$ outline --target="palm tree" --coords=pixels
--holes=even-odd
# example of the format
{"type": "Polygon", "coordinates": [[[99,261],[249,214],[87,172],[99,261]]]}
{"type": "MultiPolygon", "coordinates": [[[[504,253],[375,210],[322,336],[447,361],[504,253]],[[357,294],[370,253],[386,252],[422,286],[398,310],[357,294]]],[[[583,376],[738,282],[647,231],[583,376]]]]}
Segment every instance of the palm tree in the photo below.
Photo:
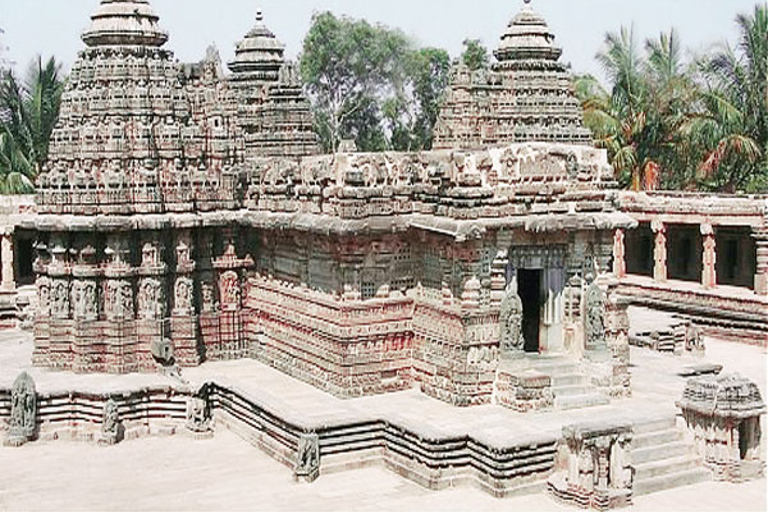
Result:
{"type": "Polygon", "coordinates": [[[33,182],[48,157],[49,140],[58,118],[64,83],[60,70],[61,66],[52,57],[43,65],[42,59],[38,58],[30,68],[22,84],[11,71],[7,71],[0,82],[0,193],[19,193],[30,192],[33,188],[33,182]]]}
{"type": "Polygon", "coordinates": [[[663,34],[658,41],[648,41],[646,45],[647,59],[640,53],[633,30],[622,27],[618,33],[607,33],[605,40],[605,47],[596,57],[612,85],[611,91],[606,91],[593,76],[580,77],[576,83],[576,95],[581,99],[585,114],[585,123],[594,133],[599,146],[607,149],[618,180],[625,187],[653,189],[657,187],[660,172],[665,161],[665,155],[673,145],[672,134],[678,122],[678,104],[674,101],[681,68],[679,44],[677,33],[663,34]]]}
{"type": "Polygon", "coordinates": [[[705,188],[729,191],[768,192],[768,4],[756,5],[753,15],[740,14],[736,20],[741,35],[739,45],[735,51],[728,45],[710,57],[702,58],[699,64],[705,89],[701,101],[702,109],[699,116],[690,125],[689,132],[695,144],[699,146],[702,153],[699,169],[705,188]]]}

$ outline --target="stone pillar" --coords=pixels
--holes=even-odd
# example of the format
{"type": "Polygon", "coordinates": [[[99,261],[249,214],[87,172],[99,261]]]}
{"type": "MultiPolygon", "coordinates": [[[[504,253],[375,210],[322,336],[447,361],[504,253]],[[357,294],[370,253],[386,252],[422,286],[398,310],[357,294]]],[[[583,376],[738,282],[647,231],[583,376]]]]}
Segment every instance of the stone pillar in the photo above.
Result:
{"type": "Polygon", "coordinates": [[[753,231],[753,236],[756,246],[756,273],[754,281],[755,292],[759,295],[768,296],[768,228],[764,228],[753,231]]]}
{"type": "Polygon", "coordinates": [[[702,259],[702,284],[705,289],[714,289],[717,285],[717,277],[716,262],[717,258],[716,251],[716,239],[713,226],[706,224],[702,224],[700,230],[702,237],[703,248],[702,259]]]}
{"type": "Polygon", "coordinates": [[[12,291],[16,289],[14,266],[13,233],[7,233],[2,236],[0,251],[0,259],[2,263],[2,283],[0,284],[0,288],[4,291],[12,291]]]}
{"type": "Polygon", "coordinates": [[[627,272],[626,261],[626,247],[625,242],[626,234],[624,229],[617,229],[614,236],[614,249],[613,272],[616,278],[620,279],[625,277],[627,272]]]}
{"type": "Polygon", "coordinates": [[[652,229],[655,235],[655,239],[654,260],[655,264],[654,269],[654,281],[661,283],[666,282],[668,278],[667,271],[667,226],[662,222],[657,220],[652,222],[652,229]]]}

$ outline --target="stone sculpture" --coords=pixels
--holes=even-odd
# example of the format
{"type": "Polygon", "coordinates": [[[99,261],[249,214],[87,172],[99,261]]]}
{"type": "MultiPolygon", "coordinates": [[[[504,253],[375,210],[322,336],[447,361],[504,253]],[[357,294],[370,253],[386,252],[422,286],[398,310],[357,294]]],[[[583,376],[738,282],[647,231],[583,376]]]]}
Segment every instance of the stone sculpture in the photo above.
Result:
{"type": "Polygon", "coordinates": [[[604,348],[606,343],[605,304],[604,294],[596,279],[594,279],[587,289],[585,300],[585,346],[588,350],[604,348]]]}
{"type": "Polygon", "coordinates": [[[566,445],[566,471],[554,474],[548,481],[549,492],[559,499],[582,507],[603,510],[631,505],[634,475],[629,454],[633,435],[631,424],[609,423],[587,423],[567,426],[563,428],[563,435],[566,445]]]}
{"type": "Polygon", "coordinates": [[[17,378],[14,383],[11,394],[11,415],[9,429],[9,434],[6,443],[8,446],[18,447],[34,439],[37,429],[37,395],[34,381],[30,375],[26,372],[22,372],[17,378]]]}
{"type": "Polygon", "coordinates": [[[501,304],[500,316],[501,336],[501,347],[502,355],[508,355],[521,352],[524,346],[524,340],[522,332],[523,312],[523,305],[518,292],[516,281],[514,278],[507,289],[506,294],[501,304]]]}
{"type": "Polygon", "coordinates": [[[313,433],[305,433],[300,436],[298,440],[297,457],[295,472],[295,477],[299,480],[307,482],[312,482],[319,477],[320,465],[320,460],[319,437],[313,433]]]}
{"type": "Polygon", "coordinates": [[[123,427],[120,420],[119,407],[116,401],[112,397],[104,404],[102,419],[101,436],[99,440],[99,445],[110,446],[116,444],[121,440],[123,427]]]}
{"type": "Polygon", "coordinates": [[[201,435],[213,433],[211,409],[208,401],[204,395],[198,395],[190,398],[187,403],[187,416],[186,429],[196,435],[201,435]]]}

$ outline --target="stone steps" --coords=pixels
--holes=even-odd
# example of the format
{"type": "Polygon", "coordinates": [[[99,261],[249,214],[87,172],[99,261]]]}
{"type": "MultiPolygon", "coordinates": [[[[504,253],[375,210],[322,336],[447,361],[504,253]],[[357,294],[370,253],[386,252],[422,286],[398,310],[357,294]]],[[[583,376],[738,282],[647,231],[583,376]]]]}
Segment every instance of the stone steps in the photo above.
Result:
{"type": "Polygon", "coordinates": [[[594,389],[591,385],[579,384],[578,385],[558,386],[554,386],[552,387],[555,397],[560,397],[582,395],[588,395],[593,393],[594,389]]]}
{"type": "Polygon", "coordinates": [[[664,429],[666,430],[661,430],[644,434],[636,435],[633,440],[633,446],[638,449],[639,449],[671,443],[682,439],[682,433],[675,429],[664,429]]]}
{"type": "Polygon", "coordinates": [[[649,494],[678,487],[690,485],[710,480],[712,477],[711,472],[705,468],[699,467],[699,468],[672,474],[668,474],[636,482],[633,492],[634,496],[640,496],[649,494]]]}
{"type": "Polygon", "coordinates": [[[671,457],[677,457],[689,453],[690,450],[688,445],[681,441],[658,445],[642,449],[633,449],[632,454],[632,462],[636,465],[662,460],[671,457]]]}
{"type": "Polygon", "coordinates": [[[631,459],[635,469],[634,495],[639,496],[673,488],[701,482],[711,479],[711,472],[703,467],[701,459],[685,441],[682,433],[676,426],[675,416],[651,420],[634,426],[634,437],[632,443],[631,459]]]}
{"type": "Polygon", "coordinates": [[[587,376],[583,374],[580,365],[571,359],[559,356],[539,356],[531,358],[531,365],[534,370],[552,377],[552,390],[555,400],[555,409],[568,410],[603,405],[610,403],[608,398],[591,385],[587,376]]]}
{"type": "Polygon", "coordinates": [[[699,467],[699,460],[695,457],[687,454],[679,457],[673,458],[672,457],[642,464],[636,464],[636,479],[645,480],[664,475],[672,474],[691,470],[699,467]]]}
{"type": "Polygon", "coordinates": [[[667,429],[672,429],[676,427],[676,418],[670,415],[664,417],[645,421],[641,424],[634,424],[633,431],[636,436],[667,429]]]}
{"type": "Polygon", "coordinates": [[[555,397],[555,407],[560,410],[569,410],[596,406],[607,405],[610,401],[605,395],[596,392],[596,393],[569,396],[555,397]]]}
{"type": "Polygon", "coordinates": [[[580,374],[574,373],[575,374],[557,375],[551,375],[553,388],[557,388],[565,386],[581,385],[587,382],[586,376],[580,374]]]}

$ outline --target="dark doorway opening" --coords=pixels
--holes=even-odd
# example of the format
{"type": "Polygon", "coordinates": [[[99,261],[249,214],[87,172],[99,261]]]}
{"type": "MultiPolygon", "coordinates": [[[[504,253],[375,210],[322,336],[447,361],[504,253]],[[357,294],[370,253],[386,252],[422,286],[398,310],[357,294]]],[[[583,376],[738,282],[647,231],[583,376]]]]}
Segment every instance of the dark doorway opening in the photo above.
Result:
{"type": "Polygon", "coordinates": [[[738,427],[739,442],[740,460],[746,460],[748,452],[750,442],[749,435],[749,431],[747,423],[747,420],[742,420],[738,427]]]}
{"type": "Polygon", "coordinates": [[[524,349],[526,353],[539,353],[540,349],[541,298],[542,270],[518,270],[518,285],[519,293],[523,306],[523,320],[522,329],[525,342],[524,349]]]}

